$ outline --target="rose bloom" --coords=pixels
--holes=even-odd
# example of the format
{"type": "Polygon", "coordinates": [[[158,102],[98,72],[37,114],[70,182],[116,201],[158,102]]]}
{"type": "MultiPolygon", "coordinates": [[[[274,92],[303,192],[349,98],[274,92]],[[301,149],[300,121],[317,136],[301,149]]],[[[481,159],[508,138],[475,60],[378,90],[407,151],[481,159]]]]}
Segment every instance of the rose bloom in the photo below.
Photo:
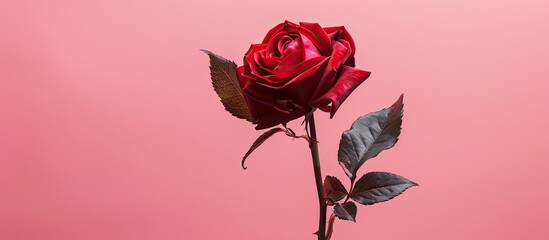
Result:
{"type": "Polygon", "coordinates": [[[287,21],[278,25],[269,31],[261,44],[253,44],[244,56],[244,65],[237,68],[237,76],[241,88],[257,129],[269,128],[287,122],[305,115],[314,108],[330,113],[330,118],[334,115],[339,107],[352,91],[362,83],[371,73],[354,68],[355,45],[351,36],[343,26],[322,28],[318,23],[302,23],[298,25],[287,21]]]}

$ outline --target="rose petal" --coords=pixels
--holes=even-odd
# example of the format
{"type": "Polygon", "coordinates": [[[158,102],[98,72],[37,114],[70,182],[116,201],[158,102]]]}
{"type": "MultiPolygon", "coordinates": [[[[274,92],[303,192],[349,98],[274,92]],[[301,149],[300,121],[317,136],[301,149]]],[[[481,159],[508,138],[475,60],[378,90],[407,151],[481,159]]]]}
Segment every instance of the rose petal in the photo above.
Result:
{"type": "Polygon", "coordinates": [[[287,35],[285,35],[280,39],[279,39],[277,44],[278,50],[281,54],[283,53],[287,45],[294,40],[295,39],[293,39],[287,35]]]}
{"type": "Polygon", "coordinates": [[[296,109],[287,113],[280,112],[274,108],[270,108],[269,106],[263,106],[259,105],[258,107],[264,109],[265,111],[261,113],[261,117],[258,119],[256,129],[259,130],[268,128],[273,127],[279,124],[288,122],[303,116],[312,110],[310,109],[312,108],[296,109]]]}
{"type": "MultiPolygon", "coordinates": [[[[256,74],[250,73],[250,71],[245,68],[242,74],[242,75],[249,79],[254,79],[256,81],[271,82],[268,78],[256,74]]],[[[245,64],[244,64],[245,66],[247,65],[245,64]]]]}
{"type": "Polygon", "coordinates": [[[317,57],[313,59],[308,61],[313,61],[318,62],[317,64],[310,68],[299,74],[293,78],[279,85],[270,85],[272,84],[267,85],[267,83],[263,82],[258,82],[258,84],[264,85],[272,89],[277,89],[295,87],[295,84],[297,84],[303,80],[303,79],[308,78],[314,74],[319,73],[320,74],[315,75],[316,77],[314,81],[316,86],[318,81],[322,76],[323,71],[327,65],[329,58],[321,57],[317,57]]]}
{"type": "Polygon", "coordinates": [[[261,60],[262,64],[265,68],[272,69],[274,69],[279,63],[280,62],[278,58],[264,57],[263,57],[259,60],[261,60]]]}
{"type": "Polygon", "coordinates": [[[301,37],[299,39],[301,42],[303,54],[303,61],[305,61],[315,57],[322,56],[322,55],[314,45],[310,39],[303,35],[301,35],[301,37]]]}
{"type": "Polygon", "coordinates": [[[266,48],[266,44],[253,44],[247,52],[244,57],[244,64],[246,72],[252,73],[253,74],[259,77],[262,75],[259,71],[256,63],[254,59],[254,56],[256,52],[263,50],[266,48]]]}
{"type": "Polygon", "coordinates": [[[318,23],[314,23],[300,22],[300,26],[301,26],[307,29],[312,32],[315,37],[314,40],[315,38],[318,42],[319,46],[320,49],[324,50],[325,55],[330,55],[331,53],[330,48],[331,50],[331,41],[325,31],[318,23]]]}
{"type": "Polygon", "coordinates": [[[277,74],[287,72],[298,66],[302,61],[302,51],[294,51],[289,54],[285,55],[284,56],[279,65],[274,69],[273,74],[277,74]]]}
{"type": "Polygon", "coordinates": [[[277,31],[282,32],[286,32],[287,34],[294,33],[298,33],[303,35],[310,39],[323,55],[326,56],[330,55],[331,51],[330,45],[331,43],[327,37],[326,35],[326,38],[317,38],[315,34],[312,31],[305,27],[296,24],[289,21],[285,21],[283,28],[282,28],[277,31]]]}
{"type": "Polygon", "coordinates": [[[243,88],[246,84],[248,80],[248,78],[243,75],[244,70],[245,72],[245,68],[244,66],[240,66],[236,68],[237,74],[237,78],[239,82],[240,87],[243,88]]]}
{"type": "Polygon", "coordinates": [[[262,51],[255,52],[254,55],[254,62],[258,68],[258,72],[262,75],[266,75],[275,74],[275,73],[265,62],[263,56],[265,52],[265,50],[260,50],[262,51]]]}
{"type": "Polygon", "coordinates": [[[242,67],[237,67],[237,75],[239,82],[244,88],[243,94],[249,109],[252,115],[254,124],[257,124],[256,129],[263,129],[275,126],[279,124],[287,122],[300,117],[311,111],[311,109],[299,105],[290,100],[280,100],[273,97],[273,92],[260,86],[253,80],[251,80],[242,74],[245,69],[242,67]]]}
{"type": "MultiPolygon", "coordinates": [[[[335,32],[340,31],[339,35],[338,36],[339,39],[343,39],[349,42],[352,48],[352,53],[354,54],[356,53],[355,44],[353,39],[349,33],[344,26],[337,26],[335,27],[328,27],[324,28],[324,30],[327,34],[331,34],[335,32]]],[[[336,40],[338,39],[334,39],[332,40],[336,40]]]]}
{"type": "Polygon", "coordinates": [[[330,67],[334,69],[338,69],[347,59],[352,53],[352,52],[349,45],[348,46],[346,42],[341,42],[337,41],[339,42],[334,42],[333,47],[333,52],[334,52],[331,56],[330,67]]]}
{"type": "Polygon", "coordinates": [[[344,65],[341,69],[341,73],[340,73],[336,83],[331,89],[322,96],[313,102],[312,106],[316,107],[321,108],[321,110],[327,111],[326,107],[331,103],[330,112],[330,118],[332,118],[336,112],[339,107],[350,94],[356,88],[370,76],[370,72],[365,71],[357,69],[344,65]]]}
{"type": "Polygon", "coordinates": [[[300,74],[294,78],[288,81],[284,84],[279,86],[275,86],[260,82],[256,83],[270,90],[273,90],[273,93],[279,97],[285,97],[294,99],[296,103],[303,106],[307,106],[309,103],[314,90],[318,82],[318,79],[322,77],[323,71],[326,67],[328,62],[328,58],[326,58],[313,67],[300,74]]]}
{"type": "Polygon", "coordinates": [[[327,33],[328,37],[330,38],[332,42],[335,41],[337,41],[339,38],[339,34],[340,36],[341,31],[338,30],[330,33],[327,33]]]}
{"type": "Polygon", "coordinates": [[[284,84],[290,80],[294,78],[300,74],[313,67],[325,59],[325,57],[316,57],[301,63],[288,69],[288,71],[283,71],[274,75],[264,76],[264,78],[268,79],[269,84],[270,83],[274,85],[272,86],[279,86],[284,84]]]}
{"type": "Polygon", "coordinates": [[[289,34],[285,31],[281,31],[274,34],[271,39],[270,38],[266,44],[266,56],[269,57],[279,57],[281,56],[281,52],[279,50],[279,41],[289,34]]]}
{"type": "Polygon", "coordinates": [[[257,124],[256,129],[263,129],[275,126],[282,123],[285,123],[300,117],[311,111],[311,108],[305,107],[293,101],[284,98],[289,94],[277,94],[277,91],[272,90],[258,84],[257,80],[248,78],[242,74],[244,71],[244,67],[242,66],[237,68],[237,76],[240,84],[243,89],[244,96],[253,118],[253,122],[257,124]]]}
{"type": "Polygon", "coordinates": [[[354,56],[356,53],[356,47],[353,39],[349,33],[344,26],[337,26],[335,27],[330,27],[324,28],[325,32],[329,35],[338,31],[339,31],[338,38],[339,39],[332,39],[335,40],[342,39],[348,42],[349,42],[350,46],[351,46],[352,52],[351,56],[348,58],[344,64],[353,67],[355,66],[355,61],[354,56]]]}
{"type": "Polygon", "coordinates": [[[298,36],[285,44],[282,49],[282,56],[293,53],[294,52],[302,49],[302,43],[298,36]]]}
{"type": "Polygon", "coordinates": [[[272,37],[274,35],[280,31],[281,30],[282,30],[285,24],[286,23],[281,23],[279,24],[270,30],[269,31],[264,38],[262,42],[262,44],[267,44],[268,42],[272,37]]]}
{"type": "Polygon", "coordinates": [[[339,42],[334,42],[332,54],[329,61],[328,66],[325,71],[317,86],[311,99],[311,101],[315,101],[319,97],[325,93],[333,86],[335,82],[335,78],[337,74],[337,71],[343,63],[352,52],[346,46],[339,42]]]}
{"type": "MultiPolygon", "coordinates": [[[[249,82],[250,82],[254,81],[250,79],[243,74],[245,72],[245,68],[244,66],[240,66],[236,68],[237,76],[238,81],[241,88],[243,90],[245,86],[249,84],[249,82]]],[[[253,123],[257,123],[257,109],[256,109],[252,99],[243,91],[244,98],[246,102],[252,116],[252,121],[253,123]]]]}

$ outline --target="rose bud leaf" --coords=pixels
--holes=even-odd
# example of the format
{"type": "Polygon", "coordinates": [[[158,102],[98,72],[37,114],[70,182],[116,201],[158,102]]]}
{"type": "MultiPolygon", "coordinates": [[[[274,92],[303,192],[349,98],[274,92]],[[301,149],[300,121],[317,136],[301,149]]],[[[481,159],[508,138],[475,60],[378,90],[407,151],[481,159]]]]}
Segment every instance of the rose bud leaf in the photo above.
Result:
{"type": "Polygon", "coordinates": [[[262,144],[269,138],[275,134],[281,132],[286,132],[286,130],[282,128],[274,128],[265,132],[256,139],[251,146],[244,156],[241,163],[243,169],[247,169],[246,165],[245,167],[245,162],[248,156],[256,149],[262,144]]]}
{"type": "Polygon", "coordinates": [[[387,201],[399,195],[409,188],[415,186],[419,185],[405,178],[395,174],[386,172],[371,172],[364,175],[358,180],[350,194],[350,198],[357,202],[365,205],[369,205],[381,202],[387,201]]]}
{"type": "Polygon", "coordinates": [[[334,213],[339,219],[346,220],[356,222],[357,206],[352,202],[348,202],[341,204],[338,203],[334,206],[333,211],[334,209],[334,213]]]}
{"type": "Polygon", "coordinates": [[[331,205],[347,196],[348,192],[340,181],[340,180],[335,177],[331,176],[326,176],[325,180],[324,181],[324,191],[326,200],[327,200],[329,205],[331,205]]]}
{"type": "Polygon", "coordinates": [[[234,116],[248,121],[253,122],[253,118],[244,97],[236,75],[236,69],[237,65],[233,62],[211,52],[207,50],[201,50],[209,56],[210,62],[210,69],[212,84],[215,91],[219,97],[226,110],[234,116]]]}
{"type": "Polygon", "coordinates": [[[394,146],[398,140],[401,131],[403,108],[403,94],[391,107],[376,112],[370,113],[359,118],[352,124],[351,128],[343,133],[339,144],[338,157],[339,163],[347,175],[353,182],[355,178],[358,170],[366,160],[375,157],[382,151],[390,148],[394,146]]]}

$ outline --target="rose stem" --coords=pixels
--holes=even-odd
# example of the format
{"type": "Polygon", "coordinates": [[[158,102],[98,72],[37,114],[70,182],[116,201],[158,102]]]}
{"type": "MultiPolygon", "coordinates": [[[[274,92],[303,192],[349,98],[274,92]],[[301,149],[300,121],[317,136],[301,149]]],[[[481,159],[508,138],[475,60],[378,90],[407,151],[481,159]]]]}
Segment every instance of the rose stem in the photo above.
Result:
{"type": "Polygon", "coordinates": [[[325,200],[323,186],[319,154],[316,131],[315,123],[314,118],[314,113],[311,113],[308,126],[309,124],[310,135],[313,140],[310,144],[310,148],[313,162],[315,178],[316,186],[318,195],[320,212],[319,221],[319,225],[317,234],[318,236],[318,240],[325,240],[326,215],[327,210],[327,206],[325,200]]]}

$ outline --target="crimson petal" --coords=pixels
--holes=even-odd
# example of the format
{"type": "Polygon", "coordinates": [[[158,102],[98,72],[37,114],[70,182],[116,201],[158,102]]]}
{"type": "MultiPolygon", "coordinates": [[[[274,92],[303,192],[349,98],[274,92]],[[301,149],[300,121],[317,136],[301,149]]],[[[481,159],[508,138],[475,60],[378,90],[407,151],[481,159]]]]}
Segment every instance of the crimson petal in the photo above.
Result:
{"type": "Polygon", "coordinates": [[[280,23],[269,31],[264,38],[265,39],[261,42],[264,44],[268,43],[268,42],[272,37],[275,34],[279,31],[283,29],[285,25],[285,23],[280,23]]]}
{"type": "Polygon", "coordinates": [[[255,130],[259,130],[268,128],[273,127],[279,124],[288,122],[303,116],[312,110],[311,108],[297,109],[288,113],[284,113],[272,108],[265,108],[266,111],[262,113],[261,117],[258,119],[258,123],[255,130]]]}
{"type": "MultiPolygon", "coordinates": [[[[289,52],[282,58],[281,59],[279,65],[274,69],[273,74],[278,74],[283,72],[287,72],[299,65],[302,61],[303,57],[303,52],[301,51],[293,51],[289,50],[292,52],[287,51],[289,52]]],[[[301,44],[300,41],[294,41],[296,42],[300,44],[301,44]]]]}
{"type": "Polygon", "coordinates": [[[263,76],[263,79],[268,79],[268,83],[273,85],[275,86],[279,86],[284,84],[295,77],[313,67],[325,59],[325,57],[315,57],[304,62],[300,63],[289,69],[285,72],[280,72],[274,75],[263,76]]]}
{"type": "MultiPolygon", "coordinates": [[[[331,45],[331,41],[324,29],[317,23],[312,23],[300,22],[300,26],[301,26],[307,29],[312,32],[318,41],[321,49],[330,49],[331,45]]],[[[328,51],[324,54],[329,55],[332,53],[328,51]]]]}
{"type": "Polygon", "coordinates": [[[302,45],[303,57],[304,57],[303,61],[305,61],[315,57],[322,56],[320,52],[318,50],[314,45],[310,39],[303,35],[301,35],[300,40],[302,45]]]}
{"type": "Polygon", "coordinates": [[[244,60],[244,64],[246,72],[248,72],[259,77],[262,75],[259,71],[257,64],[254,58],[255,58],[255,53],[259,51],[263,50],[267,47],[266,46],[265,44],[253,44],[249,49],[245,55],[244,60]]]}
{"type": "Polygon", "coordinates": [[[324,73],[317,86],[311,99],[314,100],[318,99],[321,95],[327,92],[335,83],[335,78],[338,70],[343,63],[348,57],[351,53],[350,49],[349,49],[343,44],[339,42],[334,42],[333,47],[332,55],[330,56],[328,65],[324,73]]]}
{"type": "Polygon", "coordinates": [[[330,27],[324,28],[325,32],[330,35],[338,31],[339,31],[338,37],[339,38],[334,40],[343,40],[348,41],[350,45],[352,50],[352,53],[345,63],[345,64],[350,66],[353,67],[355,66],[355,61],[354,56],[356,52],[356,47],[353,39],[349,33],[345,28],[344,26],[339,26],[335,27],[330,27]]]}
{"type": "Polygon", "coordinates": [[[313,102],[312,106],[319,108],[325,111],[330,110],[330,118],[332,118],[338,109],[339,107],[350,94],[355,89],[370,76],[370,72],[358,69],[353,68],[348,66],[344,66],[341,68],[341,72],[337,81],[335,85],[327,92],[322,96],[313,102]],[[331,105],[328,109],[326,108],[331,102],[331,105]]]}
{"type": "Polygon", "coordinates": [[[349,33],[345,28],[344,26],[338,26],[336,27],[330,27],[324,28],[324,31],[328,34],[334,33],[335,32],[340,31],[340,32],[338,36],[341,39],[343,39],[349,42],[352,48],[353,55],[356,53],[355,44],[353,39],[349,33]]]}
{"type": "Polygon", "coordinates": [[[272,91],[274,96],[282,98],[290,98],[294,100],[298,104],[304,106],[308,106],[312,95],[312,91],[303,91],[306,89],[314,89],[317,83],[317,79],[322,78],[322,71],[318,69],[324,69],[328,62],[327,58],[322,61],[313,67],[306,71],[300,74],[291,80],[280,86],[267,85],[263,83],[257,82],[258,85],[262,85],[266,90],[272,91]]]}

